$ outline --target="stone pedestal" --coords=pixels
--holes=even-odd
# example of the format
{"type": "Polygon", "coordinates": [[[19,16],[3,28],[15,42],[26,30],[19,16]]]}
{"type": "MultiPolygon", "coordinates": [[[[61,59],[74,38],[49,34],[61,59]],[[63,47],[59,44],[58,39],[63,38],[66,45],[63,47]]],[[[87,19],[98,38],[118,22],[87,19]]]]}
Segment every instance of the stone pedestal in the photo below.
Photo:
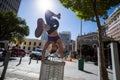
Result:
{"type": "Polygon", "coordinates": [[[46,60],[42,61],[41,67],[39,80],[64,80],[64,67],[65,63],[64,62],[60,62],[54,61],[53,61],[46,60]]]}

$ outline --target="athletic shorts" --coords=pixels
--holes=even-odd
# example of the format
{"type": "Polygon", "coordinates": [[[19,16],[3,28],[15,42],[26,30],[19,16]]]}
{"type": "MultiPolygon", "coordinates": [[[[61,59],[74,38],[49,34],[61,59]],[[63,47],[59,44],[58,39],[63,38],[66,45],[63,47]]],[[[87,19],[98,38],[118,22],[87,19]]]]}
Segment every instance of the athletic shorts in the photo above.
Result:
{"type": "Polygon", "coordinates": [[[51,41],[56,43],[59,38],[60,40],[60,37],[59,36],[55,36],[55,37],[48,36],[48,41],[51,41]]]}

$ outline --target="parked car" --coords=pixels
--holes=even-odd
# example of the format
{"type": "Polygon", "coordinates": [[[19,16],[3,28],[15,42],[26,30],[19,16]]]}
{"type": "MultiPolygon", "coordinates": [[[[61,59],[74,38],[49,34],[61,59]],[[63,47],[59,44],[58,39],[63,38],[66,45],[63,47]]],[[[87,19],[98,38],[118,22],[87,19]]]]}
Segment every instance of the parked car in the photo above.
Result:
{"type": "Polygon", "coordinates": [[[25,50],[26,54],[29,55],[31,51],[27,50],[25,50]]]}
{"type": "Polygon", "coordinates": [[[7,53],[7,50],[4,50],[2,53],[2,57],[5,57],[7,53]]]}
{"type": "Polygon", "coordinates": [[[31,59],[39,59],[40,60],[42,56],[42,49],[41,48],[37,48],[33,51],[31,51],[30,56],[31,59]]]}
{"type": "Polygon", "coordinates": [[[15,57],[22,56],[24,57],[26,54],[26,53],[24,49],[12,49],[11,54],[12,57],[17,56],[15,57]]]}
{"type": "Polygon", "coordinates": [[[4,48],[0,48],[0,56],[2,54],[5,49],[4,48]]]}

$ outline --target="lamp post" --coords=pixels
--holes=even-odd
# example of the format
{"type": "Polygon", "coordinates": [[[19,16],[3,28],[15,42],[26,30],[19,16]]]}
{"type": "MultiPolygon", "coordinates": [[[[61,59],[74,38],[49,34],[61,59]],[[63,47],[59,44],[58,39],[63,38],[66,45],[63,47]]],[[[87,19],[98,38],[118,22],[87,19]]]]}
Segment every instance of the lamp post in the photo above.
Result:
{"type": "Polygon", "coordinates": [[[80,31],[80,35],[82,36],[82,21],[81,19],[80,31]]]}
{"type": "MultiPolygon", "coordinates": [[[[81,19],[80,28],[80,34],[81,38],[80,38],[82,42],[82,21],[81,19]]],[[[81,46],[82,48],[81,42],[80,45],[80,59],[82,56],[82,51],[81,46]]]]}
{"type": "Polygon", "coordinates": [[[84,69],[84,60],[82,54],[82,44],[81,46],[82,40],[82,21],[81,19],[81,23],[80,30],[81,34],[80,38],[81,36],[80,40],[81,39],[80,43],[81,41],[80,46],[80,57],[78,61],[78,69],[83,71],[84,69]]]}

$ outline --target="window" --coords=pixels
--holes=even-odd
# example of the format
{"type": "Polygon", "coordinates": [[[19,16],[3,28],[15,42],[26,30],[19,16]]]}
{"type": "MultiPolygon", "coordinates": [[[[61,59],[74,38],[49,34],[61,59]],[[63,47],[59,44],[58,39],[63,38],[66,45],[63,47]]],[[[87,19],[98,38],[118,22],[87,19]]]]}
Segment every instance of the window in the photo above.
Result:
{"type": "Polygon", "coordinates": [[[25,46],[22,48],[25,49],[25,46]]]}
{"type": "Polygon", "coordinates": [[[41,42],[40,41],[39,46],[41,46],[41,42]]]}
{"type": "Polygon", "coordinates": [[[33,52],[35,49],[35,47],[33,47],[33,52]]]}
{"type": "Polygon", "coordinates": [[[22,44],[22,42],[19,43],[22,44]]]}
{"type": "Polygon", "coordinates": [[[26,45],[26,42],[24,42],[24,45],[26,45]]]}
{"type": "Polygon", "coordinates": [[[34,42],[34,47],[36,44],[36,42],[34,42]]]}
{"type": "Polygon", "coordinates": [[[28,50],[30,50],[30,47],[28,47],[28,50]]]}
{"type": "Polygon", "coordinates": [[[31,42],[29,42],[29,45],[31,45],[31,42]]]}

